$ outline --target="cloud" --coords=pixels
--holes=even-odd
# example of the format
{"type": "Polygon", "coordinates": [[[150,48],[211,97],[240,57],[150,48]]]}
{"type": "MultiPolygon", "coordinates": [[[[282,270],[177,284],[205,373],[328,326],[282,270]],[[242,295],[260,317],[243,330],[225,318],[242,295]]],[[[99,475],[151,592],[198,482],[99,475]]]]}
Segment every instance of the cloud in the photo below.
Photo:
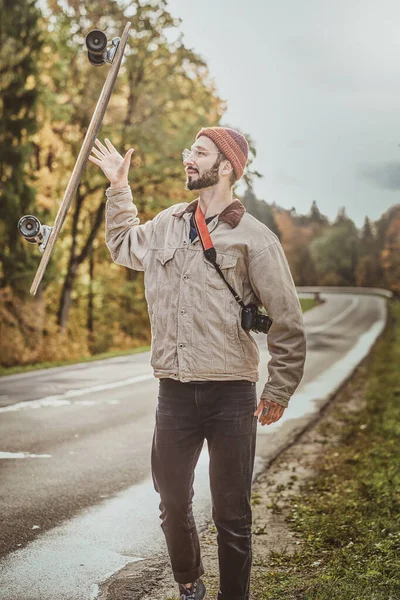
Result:
{"type": "Polygon", "coordinates": [[[396,161],[389,161],[376,165],[361,165],[358,169],[358,176],[372,183],[377,187],[387,190],[396,191],[400,189],[400,162],[396,161]]]}

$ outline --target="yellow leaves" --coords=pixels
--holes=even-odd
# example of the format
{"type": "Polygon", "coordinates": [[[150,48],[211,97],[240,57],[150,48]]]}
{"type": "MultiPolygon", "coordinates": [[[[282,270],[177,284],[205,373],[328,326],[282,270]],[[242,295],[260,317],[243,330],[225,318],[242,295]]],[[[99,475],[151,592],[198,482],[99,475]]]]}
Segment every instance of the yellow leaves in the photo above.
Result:
{"type": "Polygon", "coordinates": [[[43,210],[51,210],[54,206],[54,202],[52,198],[48,195],[42,193],[38,193],[36,196],[36,204],[43,210]]]}
{"type": "Polygon", "coordinates": [[[40,77],[43,84],[46,85],[52,84],[53,80],[50,74],[50,73],[43,72],[40,77]]]}
{"type": "Polygon", "coordinates": [[[34,75],[30,74],[27,78],[25,84],[25,90],[31,90],[36,88],[36,78],[34,75]]]}
{"type": "Polygon", "coordinates": [[[56,98],[56,103],[60,105],[66,104],[66,103],[70,101],[70,95],[68,94],[59,93],[56,98]]]}

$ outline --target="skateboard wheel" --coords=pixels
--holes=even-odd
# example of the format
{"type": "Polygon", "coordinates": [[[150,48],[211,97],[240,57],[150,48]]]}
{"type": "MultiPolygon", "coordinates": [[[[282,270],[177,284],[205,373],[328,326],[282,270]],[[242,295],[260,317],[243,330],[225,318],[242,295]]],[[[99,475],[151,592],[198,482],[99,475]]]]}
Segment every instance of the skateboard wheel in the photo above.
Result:
{"type": "Polygon", "coordinates": [[[39,220],[35,216],[29,215],[24,215],[19,221],[17,226],[19,232],[24,238],[33,243],[36,243],[36,237],[40,232],[41,228],[41,224],[39,220]]]}
{"type": "Polygon", "coordinates": [[[94,54],[90,52],[88,52],[88,58],[90,63],[94,66],[100,66],[104,64],[106,62],[105,61],[102,55],[94,54]]]}
{"type": "Polygon", "coordinates": [[[89,32],[86,37],[85,41],[88,51],[92,54],[102,55],[103,51],[107,48],[107,38],[104,32],[96,29],[89,32]]]}

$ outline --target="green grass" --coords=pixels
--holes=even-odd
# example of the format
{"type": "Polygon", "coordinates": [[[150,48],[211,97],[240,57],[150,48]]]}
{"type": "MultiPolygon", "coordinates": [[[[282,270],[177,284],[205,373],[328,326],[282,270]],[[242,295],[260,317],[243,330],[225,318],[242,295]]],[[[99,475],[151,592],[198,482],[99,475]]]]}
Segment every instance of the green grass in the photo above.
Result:
{"type": "Polygon", "coordinates": [[[313,298],[301,298],[300,301],[303,313],[319,304],[320,303],[313,298]]]}
{"type": "MultiPolygon", "coordinates": [[[[84,362],[90,362],[114,357],[134,354],[151,350],[150,349],[150,345],[129,350],[121,351],[108,352],[90,356],[88,356],[68,361],[63,361],[45,362],[26,365],[18,365],[11,367],[5,367],[0,365],[0,376],[22,373],[37,370],[69,365],[84,362]]],[[[312,308],[318,303],[312,299],[302,299],[300,300],[303,312],[312,308]]]]}
{"type": "Polygon", "coordinates": [[[317,475],[306,482],[299,495],[290,500],[291,516],[288,520],[288,526],[293,529],[302,541],[301,549],[294,555],[276,553],[272,555],[262,574],[252,586],[258,588],[255,598],[261,600],[400,600],[400,384],[399,375],[400,353],[400,303],[392,304],[390,324],[384,336],[377,344],[365,370],[366,381],[363,393],[366,400],[366,408],[357,413],[347,413],[345,405],[337,406],[341,420],[346,419],[341,431],[340,443],[328,444],[322,455],[317,475]]]}

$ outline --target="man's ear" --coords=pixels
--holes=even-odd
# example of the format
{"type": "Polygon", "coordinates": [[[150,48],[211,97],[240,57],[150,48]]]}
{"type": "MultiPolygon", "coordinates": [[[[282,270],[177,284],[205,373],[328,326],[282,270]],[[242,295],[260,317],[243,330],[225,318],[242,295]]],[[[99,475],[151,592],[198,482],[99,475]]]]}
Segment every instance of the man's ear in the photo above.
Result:
{"type": "Polygon", "coordinates": [[[221,164],[222,166],[221,174],[228,175],[232,174],[233,168],[231,163],[228,159],[224,159],[221,164]]]}

